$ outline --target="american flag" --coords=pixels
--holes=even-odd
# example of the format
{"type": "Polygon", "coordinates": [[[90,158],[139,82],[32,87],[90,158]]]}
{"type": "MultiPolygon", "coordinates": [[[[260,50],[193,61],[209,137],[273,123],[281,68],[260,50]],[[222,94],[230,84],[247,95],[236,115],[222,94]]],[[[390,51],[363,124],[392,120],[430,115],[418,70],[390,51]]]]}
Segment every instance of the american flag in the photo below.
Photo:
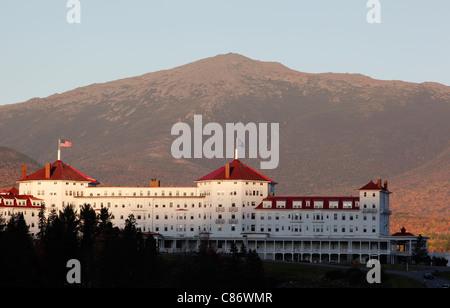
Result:
{"type": "Polygon", "coordinates": [[[72,144],[70,141],[66,140],[60,140],[60,146],[63,148],[70,148],[72,144]]]}

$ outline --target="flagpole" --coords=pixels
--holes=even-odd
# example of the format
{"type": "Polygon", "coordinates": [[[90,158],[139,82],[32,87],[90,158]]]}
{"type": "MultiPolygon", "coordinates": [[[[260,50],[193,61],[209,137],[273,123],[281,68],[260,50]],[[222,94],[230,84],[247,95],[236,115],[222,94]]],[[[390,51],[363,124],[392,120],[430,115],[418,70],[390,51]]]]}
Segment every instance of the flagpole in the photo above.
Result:
{"type": "Polygon", "coordinates": [[[58,161],[61,160],[61,146],[60,148],[61,143],[61,139],[58,139],[58,161]]]}
{"type": "Polygon", "coordinates": [[[237,145],[238,141],[238,139],[236,136],[235,145],[235,159],[238,159],[238,143],[237,145]]]}

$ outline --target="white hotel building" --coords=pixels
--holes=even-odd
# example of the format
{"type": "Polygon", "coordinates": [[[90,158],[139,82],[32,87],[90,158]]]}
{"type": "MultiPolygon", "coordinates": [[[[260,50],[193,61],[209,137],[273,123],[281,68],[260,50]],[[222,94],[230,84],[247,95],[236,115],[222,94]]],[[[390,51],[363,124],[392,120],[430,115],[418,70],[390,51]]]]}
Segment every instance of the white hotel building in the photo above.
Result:
{"type": "MultiPolygon", "coordinates": [[[[255,249],[263,259],[328,262],[351,262],[356,259],[363,263],[370,258],[376,258],[385,263],[394,263],[397,256],[409,256],[416,236],[401,237],[389,235],[389,192],[386,181],[370,182],[359,189],[359,197],[345,196],[330,197],[304,196],[275,196],[275,182],[237,159],[195,181],[196,187],[163,187],[158,180],[151,180],[149,187],[100,187],[96,180],[85,175],[59,160],[28,176],[25,165],[18,183],[18,196],[27,196],[35,199],[35,207],[26,209],[30,211],[38,211],[41,201],[45,204],[46,211],[59,210],[68,205],[73,205],[76,210],[89,203],[96,211],[106,206],[113,216],[113,224],[121,229],[130,214],[134,215],[138,226],[143,232],[152,234],[157,240],[161,252],[179,252],[196,250],[202,240],[220,251],[228,251],[234,242],[239,249],[243,244],[247,249],[255,249]]],[[[10,210],[0,201],[0,211],[4,217],[11,213],[11,207],[15,207],[15,212],[26,210],[18,204],[9,204],[10,210]]],[[[26,216],[32,233],[36,233],[38,214],[26,216]]]]}

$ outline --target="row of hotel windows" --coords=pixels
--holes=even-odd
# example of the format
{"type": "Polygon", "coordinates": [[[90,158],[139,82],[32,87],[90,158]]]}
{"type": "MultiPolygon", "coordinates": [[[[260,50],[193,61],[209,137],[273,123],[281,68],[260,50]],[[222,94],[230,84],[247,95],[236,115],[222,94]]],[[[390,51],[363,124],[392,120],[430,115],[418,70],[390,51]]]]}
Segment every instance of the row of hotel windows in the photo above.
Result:
{"type": "MultiPolygon", "coordinates": [[[[88,184],[80,183],[80,186],[85,186],[88,184]]],[[[72,183],[74,186],[78,183],[75,182],[72,183]]],[[[58,183],[59,182],[54,182],[54,185],[57,185],[58,183]]],[[[64,183],[67,185],[71,184],[68,182],[64,183]]],[[[41,185],[41,182],[36,183],[39,185],[41,185]]],[[[28,183],[25,183],[25,185],[28,185],[28,183]]]]}
{"type": "MultiPolygon", "coordinates": [[[[313,214],[304,214],[306,218],[306,219],[310,219],[310,215],[312,218],[312,220],[321,221],[323,221],[325,216],[325,219],[330,219],[330,215],[328,214],[324,215],[323,213],[315,213],[313,214]]],[[[352,214],[342,213],[340,216],[342,221],[347,219],[347,218],[352,221],[353,219],[357,220],[359,216],[358,214],[352,214]]],[[[303,216],[302,213],[295,213],[293,214],[287,214],[288,219],[295,220],[303,220],[303,216]]],[[[281,215],[281,219],[285,219],[285,214],[283,214],[275,213],[275,220],[279,220],[281,215]]],[[[333,216],[333,220],[338,220],[339,218],[339,214],[334,212],[333,216]]],[[[265,220],[265,214],[261,213],[260,216],[260,220],[265,220]]],[[[270,214],[267,214],[267,219],[270,220],[272,219],[272,214],[268,213],[270,214]]],[[[367,215],[363,215],[363,220],[367,220],[367,215]]],[[[372,215],[372,220],[376,220],[376,215],[372,215]]],[[[252,213],[252,219],[255,219],[255,213],[252,213]]]]}
{"type": "MultiPolygon", "coordinates": [[[[349,232],[349,233],[358,232],[358,226],[348,225],[349,226],[341,225],[343,226],[333,225],[333,230],[332,228],[333,233],[342,232],[342,233],[349,232]]],[[[288,231],[291,231],[295,233],[302,232],[302,228],[304,227],[304,231],[309,231],[309,225],[301,226],[303,225],[293,225],[292,228],[288,225],[288,231]]],[[[311,229],[313,233],[324,233],[324,225],[322,224],[317,225],[312,225],[312,229],[311,229]]],[[[260,232],[272,232],[272,225],[267,225],[267,230],[265,225],[260,225],[260,232]]],[[[363,226],[362,229],[363,233],[367,233],[368,231],[367,226],[363,226]]],[[[371,230],[373,234],[376,232],[376,226],[373,224],[371,230]]],[[[280,228],[277,224],[274,231],[279,233],[280,228]]],[[[330,226],[326,226],[325,232],[330,232],[331,228],[330,226]]],[[[284,226],[281,226],[281,231],[284,231],[284,226]]]]}
{"type": "MultiPolygon", "coordinates": [[[[246,196],[263,196],[263,191],[261,190],[246,190],[245,193],[246,196]]],[[[211,195],[209,190],[204,190],[200,191],[200,196],[209,196],[211,195]]],[[[218,196],[225,195],[226,190],[217,190],[217,194],[218,196]]],[[[237,191],[235,190],[229,190],[228,193],[230,195],[237,195],[237,191]]]]}
{"type": "MultiPolygon", "coordinates": [[[[0,217],[3,216],[11,216],[16,213],[18,212],[11,213],[13,212],[10,211],[3,211],[5,212],[0,212],[0,217]]],[[[31,213],[31,217],[33,217],[37,216],[36,210],[31,210],[30,213],[31,213]]],[[[27,215],[27,211],[21,211],[21,214],[22,212],[25,217],[27,215]]]]}
{"type": "MultiPolygon", "coordinates": [[[[174,194],[172,191],[168,191],[167,196],[195,196],[194,191],[189,192],[185,191],[184,190],[181,194],[179,190],[176,190],[174,194]]],[[[131,193],[131,195],[127,190],[124,195],[122,190],[117,191],[117,196],[145,196],[144,192],[142,191],[136,192],[136,191],[131,193]]],[[[154,191],[152,195],[151,191],[147,191],[146,197],[147,196],[166,196],[166,194],[165,190],[162,190],[159,195],[158,191],[154,191]]],[[[112,190],[109,194],[108,191],[104,191],[103,196],[115,196],[115,192],[113,191],[112,190]]],[[[99,192],[95,194],[95,196],[101,196],[101,192],[99,192]]],[[[88,195],[90,196],[94,196],[94,192],[93,194],[92,192],[88,195]]]]}
{"type": "MultiPolygon", "coordinates": [[[[78,191],[66,190],[65,193],[66,196],[79,196],[83,197],[84,195],[84,191],[78,191]]],[[[103,197],[104,196],[115,196],[115,192],[110,192],[108,195],[108,191],[104,191],[103,197]]],[[[131,195],[128,191],[123,195],[125,196],[138,196],[137,192],[133,192],[131,195]]],[[[44,196],[45,194],[45,190],[38,190],[37,193],[38,196],[44,196]]],[[[118,191],[117,196],[122,196],[123,194],[122,191],[118,191]]],[[[175,196],[181,196],[179,191],[175,191],[175,196]]],[[[182,194],[182,196],[188,196],[188,194],[185,190],[182,194]]],[[[50,195],[52,195],[56,196],[58,194],[55,192],[50,192],[50,195]]],[[[173,196],[172,191],[168,191],[168,196],[173,196]]],[[[140,191],[139,196],[144,196],[144,192],[140,191]]],[[[147,196],[151,196],[151,191],[147,191],[147,196]]],[[[161,196],[165,196],[165,191],[161,191],[161,196]]],[[[90,192],[88,196],[94,196],[94,193],[90,192]]],[[[153,196],[158,196],[158,192],[154,192],[153,196]]],[[[189,194],[190,196],[194,196],[194,192],[190,192],[189,194]]],[[[101,193],[96,193],[95,196],[101,196],[101,193]]],[[[27,195],[31,195],[31,191],[28,191],[27,195]]]]}
{"type": "MultiPolygon", "coordinates": [[[[293,200],[292,203],[292,208],[302,208],[303,204],[303,202],[305,207],[310,207],[311,205],[311,200],[293,200]]],[[[323,200],[315,200],[314,203],[314,207],[315,209],[319,209],[323,208],[324,202],[323,200]]],[[[286,200],[277,200],[276,203],[276,208],[286,208],[286,200]]],[[[351,209],[352,207],[353,201],[343,201],[343,208],[346,209],[351,209]]],[[[333,208],[337,209],[339,204],[339,201],[329,201],[329,208],[333,208]]],[[[263,208],[272,208],[272,201],[264,201],[263,204],[263,208]]],[[[355,207],[359,207],[359,202],[355,200],[355,207]]]]}
{"type": "MultiPolygon", "coordinates": [[[[184,232],[188,231],[193,232],[196,230],[195,225],[191,224],[188,229],[186,224],[166,225],[160,228],[160,227],[157,223],[155,226],[155,232],[166,232],[171,231],[184,232]]],[[[348,232],[351,233],[355,233],[359,232],[358,226],[340,226],[334,225],[332,230],[334,234],[340,232],[344,233],[348,232]]],[[[258,232],[283,232],[286,228],[283,226],[276,225],[273,227],[270,225],[265,226],[260,224],[258,232]]],[[[249,225],[245,226],[243,225],[241,230],[244,232],[256,232],[256,225],[249,225]]],[[[312,233],[324,233],[323,225],[312,225],[312,233]]],[[[287,226],[288,231],[292,231],[294,233],[302,233],[302,226],[297,226],[287,226]]],[[[372,233],[376,233],[376,228],[373,224],[370,229],[366,226],[362,226],[362,233],[368,233],[369,229],[372,233]]],[[[197,231],[211,231],[211,225],[203,225],[201,226],[197,226],[197,231]]],[[[222,224],[217,224],[217,231],[223,231],[224,229],[222,224]]],[[[235,224],[230,226],[230,231],[237,231],[235,224]]],[[[309,231],[309,226],[305,226],[305,231],[309,231]]],[[[329,226],[327,228],[326,232],[330,232],[329,226]]],[[[144,226],[143,225],[144,229],[149,226],[144,226]]]]}
{"type": "MultiPolygon", "coordinates": [[[[27,204],[27,200],[16,200],[18,206],[26,206],[27,204]]],[[[11,206],[15,205],[14,204],[14,200],[4,200],[3,198],[4,205],[11,206]]],[[[32,204],[34,206],[41,206],[41,203],[39,202],[33,201],[32,204]]],[[[0,199],[0,204],[2,203],[0,199]]]]}
{"type": "MultiPolygon", "coordinates": [[[[82,191],[70,191],[66,190],[65,193],[66,196],[84,196],[84,192],[82,191]]],[[[37,190],[37,196],[45,196],[45,190],[37,190]]],[[[57,192],[53,192],[53,191],[48,194],[51,196],[56,196],[57,194],[57,192]]],[[[28,195],[31,195],[31,191],[28,191],[28,195]]]]}

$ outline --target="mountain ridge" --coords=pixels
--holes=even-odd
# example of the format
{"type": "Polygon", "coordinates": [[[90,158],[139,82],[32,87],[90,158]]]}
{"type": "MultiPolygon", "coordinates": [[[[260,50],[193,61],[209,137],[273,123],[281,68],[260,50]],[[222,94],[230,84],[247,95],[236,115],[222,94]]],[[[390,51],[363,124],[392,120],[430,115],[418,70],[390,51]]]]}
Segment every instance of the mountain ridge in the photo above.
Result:
{"type": "MultiPolygon", "coordinates": [[[[72,148],[63,150],[61,159],[107,185],[148,185],[149,178],[160,178],[164,185],[194,185],[193,181],[226,163],[227,159],[173,159],[169,149],[175,137],[170,134],[172,125],[180,121],[192,125],[194,114],[202,114],[204,123],[280,123],[280,164],[275,170],[257,170],[280,183],[277,187],[278,194],[356,194],[358,188],[370,181],[379,178],[387,179],[402,194],[394,196],[393,208],[429,216],[446,205],[435,198],[439,204],[426,210],[418,205],[426,199],[422,191],[414,200],[408,197],[414,195],[413,186],[427,170],[427,185],[444,189],[436,194],[450,194],[448,182],[442,174],[448,166],[447,154],[450,148],[450,87],[436,83],[419,83],[379,80],[360,74],[319,73],[314,74],[295,71],[280,63],[259,61],[231,53],[203,59],[170,69],[77,88],[66,92],[13,105],[0,106],[0,136],[2,143],[35,158],[42,164],[55,161],[58,138],[72,140],[72,148]],[[440,183],[432,175],[439,175],[440,183]]],[[[260,159],[243,159],[251,167],[258,167],[260,159]]]]}

